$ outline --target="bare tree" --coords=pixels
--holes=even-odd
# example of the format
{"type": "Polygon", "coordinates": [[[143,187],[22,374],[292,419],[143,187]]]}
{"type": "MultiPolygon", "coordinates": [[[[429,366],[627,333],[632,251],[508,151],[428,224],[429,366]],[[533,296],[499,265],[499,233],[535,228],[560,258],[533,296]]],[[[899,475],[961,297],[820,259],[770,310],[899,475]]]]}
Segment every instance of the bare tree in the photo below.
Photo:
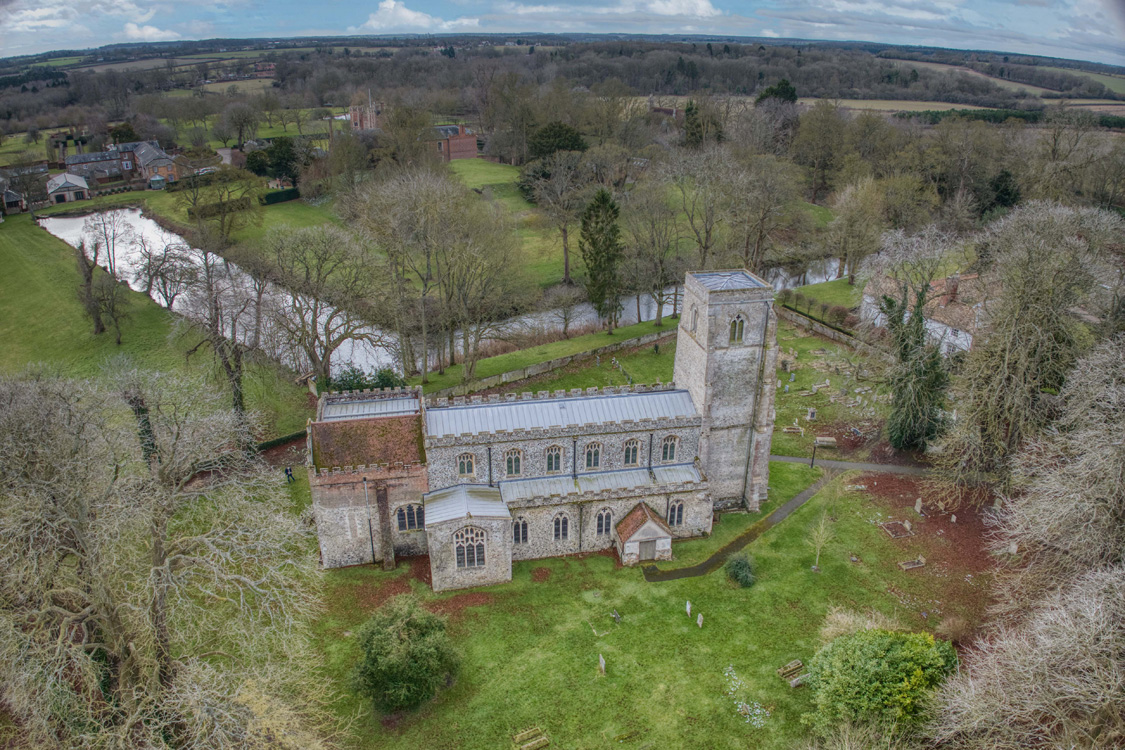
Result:
{"type": "Polygon", "coordinates": [[[330,382],[333,356],[347,342],[365,340],[376,343],[372,327],[361,313],[371,297],[370,272],[365,251],[347,231],[323,225],[315,228],[292,230],[281,228],[273,230],[265,239],[264,245],[276,271],[276,281],[288,291],[289,299],[275,310],[273,320],[290,344],[299,351],[321,383],[330,382]]]}
{"type": "Polygon", "coordinates": [[[95,273],[99,271],[98,261],[101,256],[101,245],[97,240],[90,242],[82,241],[75,249],[75,257],[82,280],[79,290],[79,298],[84,310],[94,324],[93,335],[99,335],[106,329],[100,313],[100,308],[95,299],[94,292],[94,285],[95,273]]]}
{"type": "Polygon", "coordinates": [[[807,542],[813,549],[815,553],[815,558],[813,570],[819,572],[819,561],[823,548],[834,538],[835,534],[834,530],[828,517],[827,511],[823,511],[818,519],[809,529],[807,538],[807,542]]]}
{"type": "Polygon", "coordinates": [[[535,189],[536,203],[546,214],[560,233],[563,250],[564,270],[563,283],[571,284],[569,233],[571,226],[577,222],[586,203],[585,189],[589,183],[588,176],[582,168],[582,155],[576,152],[560,151],[548,158],[544,166],[549,176],[537,182],[535,189]]]}
{"type": "Polygon", "coordinates": [[[130,289],[126,283],[107,273],[99,273],[94,280],[91,291],[91,302],[97,309],[97,320],[108,321],[113,326],[116,337],[116,344],[120,346],[122,342],[122,325],[128,318],[130,314],[131,300],[129,296],[130,289]]]}
{"type": "Polygon", "coordinates": [[[194,268],[191,262],[189,248],[175,235],[162,231],[159,237],[151,238],[140,235],[137,242],[137,247],[141,260],[137,273],[137,282],[143,286],[144,293],[149,296],[157,295],[161,304],[172,310],[175,301],[193,281],[195,277],[194,268]]]}
{"type": "Polygon", "coordinates": [[[83,226],[83,234],[94,237],[94,241],[103,251],[109,273],[117,278],[117,256],[132,250],[137,241],[137,234],[130,220],[126,209],[114,209],[91,214],[85,220],[83,226]]]}
{"type": "Polygon", "coordinates": [[[702,269],[708,267],[717,248],[720,228],[725,222],[731,193],[730,155],[725,149],[716,146],[696,150],[682,149],[674,153],[663,167],[663,174],[675,188],[688,229],[694,239],[699,258],[698,267],[702,269]]]}
{"type": "Polygon", "coordinates": [[[587,299],[584,290],[581,286],[573,285],[559,285],[550,288],[544,295],[541,302],[542,308],[561,326],[564,338],[569,338],[569,329],[577,315],[577,308],[587,299]]]}
{"type": "Polygon", "coordinates": [[[746,169],[736,170],[732,176],[727,222],[731,229],[731,255],[737,254],[739,263],[745,268],[755,273],[762,273],[766,255],[781,232],[795,223],[800,215],[794,208],[799,198],[797,175],[791,164],[771,156],[752,156],[746,169]]]}
{"type": "Polygon", "coordinates": [[[308,553],[307,531],[288,510],[289,496],[238,447],[246,441],[244,421],[218,405],[206,385],[169,376],[126,374],[114,379],[114,389],[49,379],[0,381],[0,521],[5,529],[0,548],[0,694],[30,745],[96,748],[164,747],[173,736],[178,747],[273,747],[268,734],[281,713],[297,720],[293,728],[317,747],[331,719],[314,697],[323,687],[305,623],[318,606],[316,557],[308,553]]]}
{"type": "Polygon", "coordinates": [[[835,200],[836,218],[830,223],[826,240],[830,251],[838,255],[839,263],[836,277],[841,278],[847,273],[850,284],[854,284],[857,271],[863,259],[878,250],[881,236],[886,227],[883,218],[883,197],[881,189],[874,179],[868,177],[848,185],[838,195],[835,200]]]}
{"type": "Polygon", "coordinates": [[[626,277],[630,277],[638,294],[638,309],[640,293],[650,295],[656,305],[655,326],[663,326],[663,309],[673,295],[668,290],[676,284],[682,274],[683,264],[679,256],[679,241],[681,237],[677,213],[668,203],[669,185],[662,180],[655,180],[635,189],[628,195],[625,203],[624,222],[626,233],[626,277]]]}

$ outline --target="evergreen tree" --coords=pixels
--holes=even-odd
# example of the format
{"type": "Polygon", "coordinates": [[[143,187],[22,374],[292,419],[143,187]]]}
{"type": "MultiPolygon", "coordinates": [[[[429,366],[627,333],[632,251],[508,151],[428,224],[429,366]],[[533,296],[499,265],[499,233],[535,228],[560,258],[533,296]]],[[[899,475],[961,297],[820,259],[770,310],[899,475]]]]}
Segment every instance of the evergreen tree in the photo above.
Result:
{"type": "Polygon", "coordinates": [[[619,308],[620,281],[618,277],[618,268],[624,251],[618,224],[619,208],[608,190],[602,188],[596,193],[582,214],[579,246],[586,270],[586,287],[589,300],[600,317],[608,320],[610,335],[613,330],[619,308]]]}
{"type": "Polygon", "coordinates": [[[766,88],[756,100],[756,104],[768,99],[775,98],[783,102],[796,103],[798,99],[797,93],[795,88],[788,79],[782,79],[776,84],[766,88]]]}
{"type": "Polygon", "coordinates": [[[908,300],[909,292],[904,291],[901,301],[885,295],[878,306],[886,319],[897,361],[889,374],[888,381],[892,391],[892,409],[887,421],[888,440],[895,449],[924,449],[929,441],[936,437],[941,427],[941,410],[948,381],[948,373],[939,347],[926,341],[925,321],[922,312],[926,303],[928,288],[917,290],[912,310],[908,300]]]}

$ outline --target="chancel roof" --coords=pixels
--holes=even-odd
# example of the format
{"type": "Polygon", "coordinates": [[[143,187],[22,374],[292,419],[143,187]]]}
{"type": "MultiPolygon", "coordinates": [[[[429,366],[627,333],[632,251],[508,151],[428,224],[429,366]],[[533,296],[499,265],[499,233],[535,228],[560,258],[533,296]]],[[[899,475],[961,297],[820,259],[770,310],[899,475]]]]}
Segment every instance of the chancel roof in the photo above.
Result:
{"type": "Polygon", "coordinates": [[[491,486],[462,484],[427,493],[423,496],[426,524],[430,525],[445,521],[471,517],[507,519],[511,517],[506,504],[502,501],[500,490],[491,486]]]}

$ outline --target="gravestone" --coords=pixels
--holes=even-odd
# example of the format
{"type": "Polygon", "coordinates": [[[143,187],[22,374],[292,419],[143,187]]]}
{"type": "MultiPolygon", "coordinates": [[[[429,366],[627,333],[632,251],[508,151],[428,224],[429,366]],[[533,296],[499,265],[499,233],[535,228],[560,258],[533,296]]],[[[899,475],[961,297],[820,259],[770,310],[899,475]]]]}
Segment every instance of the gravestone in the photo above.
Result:
{"type": "Polygon", "coordinates": [[[690,618],[691,610],[691,605],[690,601],[686,601],[686,610],[690,618]]]}
{"type": "Polygon", "coordinates": [[[788,394],[790,389],[788,384],[785,384],[784,387],[784,393],[788,394]]]}
{"type": "Polygon", "coordinates": [[[621,618],[619,614],[616,609],[614,609],[612,615],[612,616],[617,624],[620,624],[621,618]]]}
{"type": "Polygon", "coordinates": [[[950,522],[955,524],[956,522],[956,518],[957,518],[955,514],[953,514],[952,516],[951,514],[950,522]]]}
{"type": "Polygon", "coordinates": [[[606,663],[603,655],[599,654],[599,670],[600,674],[604,676],[606,671],[606,663]]]}
{"type": "Polygon", "coordinates": [[[815,421],[817,416],[817,411],[815,407],[809,407],[807,411],[807,415],[806,419],[809,421],[815,421]]]}
{"type": "Polygon", "coordinates": [[[790,374],[789,382],[794,382],[795,380],[795,374],[796,373],[792,372],[790,374]]]}
{"type": "Polygon", "coordinates": [[[702,628],[703,622],[703,615],[699,612],[697,619],[697,624],[699,628],[702,628]]]}
{"type": "Polygon", "coordinates": [[[919,515],[923,515],[922,508],[922,500],[919,496],[916,501],[914,508],[916,513],[919,515]]]}

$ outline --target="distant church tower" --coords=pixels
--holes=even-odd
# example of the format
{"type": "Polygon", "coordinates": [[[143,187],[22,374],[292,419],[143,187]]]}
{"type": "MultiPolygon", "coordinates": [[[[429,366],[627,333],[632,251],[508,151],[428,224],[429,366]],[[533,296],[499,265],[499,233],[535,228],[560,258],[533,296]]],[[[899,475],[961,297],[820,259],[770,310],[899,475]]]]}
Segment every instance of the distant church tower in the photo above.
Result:
{"type": "Polygon", "coordinates": [[[675,385],[688,390],[702,418],[700,458],[716,509],[740,507],[757,510],[768,489],[768,463],[774,418],[774,382],[777,353],[773,287],[745,270],[688,273],[686,277],[674,368],[675,385]]]}

